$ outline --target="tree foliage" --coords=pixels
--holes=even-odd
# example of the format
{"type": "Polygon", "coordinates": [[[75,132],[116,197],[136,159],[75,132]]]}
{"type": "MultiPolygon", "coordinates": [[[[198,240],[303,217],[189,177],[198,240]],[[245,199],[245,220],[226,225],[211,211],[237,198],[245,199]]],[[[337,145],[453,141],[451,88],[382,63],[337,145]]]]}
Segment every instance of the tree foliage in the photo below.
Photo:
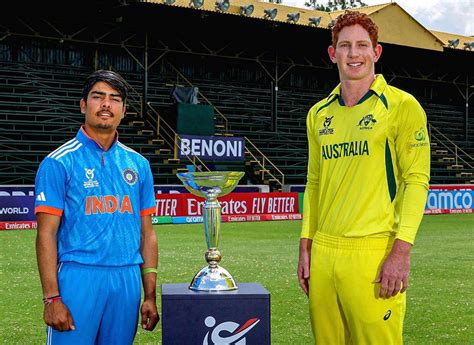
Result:
{"type": "Polygon", "coordinates": [[[319,0],[307,0],[304,5],[313,9],[328,12],[356,8],[364,6],[368,6],[361,0],[330,0],[325,4],[319,3],[319,0]]]}

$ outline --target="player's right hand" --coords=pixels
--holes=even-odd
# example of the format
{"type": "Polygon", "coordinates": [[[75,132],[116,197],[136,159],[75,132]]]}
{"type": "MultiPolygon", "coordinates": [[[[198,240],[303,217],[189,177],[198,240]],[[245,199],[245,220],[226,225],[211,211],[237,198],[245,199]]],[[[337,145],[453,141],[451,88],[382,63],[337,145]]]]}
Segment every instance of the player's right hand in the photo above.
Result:
{"type": "Polygon", "coordinates": [[[297,274],[299,281],[300,286],[307,296],[309,293],[309,287],[310,269],[311,251],[311,247],[312,241],[308,239],[302,238],[300,241],[300,247],[299,260],[297,270],[297,274]]]}
{"type": "Polygon", "coordinates": [[[75,330],[74,322],[71,314],[69,310],[65,304],[60,300],[50,303],[45,305],[44,310],[44,320],[47,325],[59,331],[64,331],[75,330]]]}

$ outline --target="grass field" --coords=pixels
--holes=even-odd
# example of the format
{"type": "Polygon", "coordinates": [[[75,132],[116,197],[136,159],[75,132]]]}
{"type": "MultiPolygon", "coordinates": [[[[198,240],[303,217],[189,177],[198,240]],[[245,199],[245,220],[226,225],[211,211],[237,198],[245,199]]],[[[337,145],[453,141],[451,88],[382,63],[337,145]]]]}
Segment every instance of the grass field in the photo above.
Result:
{"type": "MultiPolygon", "coordinates": [[[[412,268],[408,293],[408,308],[405,323],[405,344],[413,345],[428,344],[474,344],[474,276],[473,272],[474,254],[474,214],[442,215],[425,216],[412,252],[412,268]]],[[[220,247],[223,257],[221,264],[231,273],[237,282],[258,282],[271,292],[272,344],[304,345],[313,343],[309,322],[306,297],[299,288],[296,275],[300,221],[276,221],[255,223],[222,223],[220,247]]],[[[0,344],[45,344],[44,325],[42,319],[42,294],[38,276],[34,248],[36,231],[0,231],[0,344]]],[[[196,272],[205,265],[204,252],[206,248],[202,224],[188,225],[160,225],[155,227],[159,241],[160,261],[159,268],[158,295],[162,283],[189,283],[196,272]]],[[[153,333],[138,331],[135,344],[161,344],[161,323],[153,333]]]]}

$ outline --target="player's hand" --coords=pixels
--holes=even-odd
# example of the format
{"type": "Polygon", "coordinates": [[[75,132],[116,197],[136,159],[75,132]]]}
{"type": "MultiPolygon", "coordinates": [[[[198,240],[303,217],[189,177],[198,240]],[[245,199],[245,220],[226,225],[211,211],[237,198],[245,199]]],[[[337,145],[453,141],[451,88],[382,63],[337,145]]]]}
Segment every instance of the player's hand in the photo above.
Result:
{"type": "Polygon", "coordinates": [[[300,249],[299,260],[297,270],[297,274],[299,281],[300,286],[307,296],[309,292],[310,265],[311,251],[311,246],[312,242],[311,240],[302,238],[300,241],[300,249]]]}
{"type": "Polygon", "coordinates": [[[380,283],[380,287],[379,296],[382,298],[389,298],[398,294],[406,291],[408,287],[408,280],[410,268],[410,256],[411,244],[400,240],[395,240],[393,247],[391,252],[383,264],[380,273],[374,283],[380,283]]]}
{"type": "Polygon", "coordinates": [[[156,301],[149,299],[151,300],[145,300],[142,305],[141,308],[141,314],[142,322],[141,320],[142,329],[144,329],[148,331],[152,331],[156,326],[160,319],[159,315],[157,310],[156,301]]]}
{"type": "Polygon", "coordinates": [[[47,325],[59,331],[66,331],[75,330],[74,322],[71,314],[69,310],[65,304],[61,300],[57,300],[45,305],[44,310],[44,320],[47,325]]]}

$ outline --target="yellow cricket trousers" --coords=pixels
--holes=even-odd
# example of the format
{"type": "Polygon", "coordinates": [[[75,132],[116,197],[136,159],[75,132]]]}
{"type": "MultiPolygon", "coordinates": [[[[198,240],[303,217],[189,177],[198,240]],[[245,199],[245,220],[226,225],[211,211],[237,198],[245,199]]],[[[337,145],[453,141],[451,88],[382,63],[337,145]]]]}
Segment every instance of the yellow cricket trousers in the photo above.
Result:
{"type": "Polygon", "coordinates": [[[374,283],[379,273],[384,260],[390,252],[393,242],[393,238],[349,238],[335,237],[317,232],[313,240],[311,257],[309,303],[312,329],[317,345],[358,344],[382,345],[402,344],[403,323],[406,305],[406,297],[405,293],[386,299],[378,298],[380,283],[374,283]]]}

